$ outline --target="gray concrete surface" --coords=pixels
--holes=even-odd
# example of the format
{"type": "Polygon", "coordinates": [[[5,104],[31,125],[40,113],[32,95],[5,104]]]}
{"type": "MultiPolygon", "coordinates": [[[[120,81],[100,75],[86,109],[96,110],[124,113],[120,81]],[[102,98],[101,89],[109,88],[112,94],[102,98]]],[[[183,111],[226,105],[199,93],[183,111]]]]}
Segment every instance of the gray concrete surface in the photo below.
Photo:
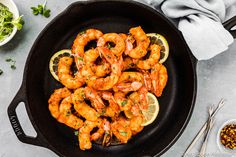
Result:
{"type": "MultiPolygon", "coordinates": [[[[49,22],[59,13],[71,3],[76,0],[65,0],[61,1],[53,0],[48,1],[48,6],[51,10],[51,17],[47,19],[40,16],[35,17],[31,12],[30,6],[35,6],[40,3],[43,3],[43,0],[32,1],[26,0],[15,0],[21,14],[24,14],[25,25],[22,31],[18,32],[12,41],[8,44],[0,48],[0,69],[3,69],[4,74],[0,76],[0,153],[0,157],[42,157],[56,157],[57,155],[47,149],[26,144],[19,142],[10,125],[7,115],[7,108],[20,86],[22,80],[24,65],[30,49],[34,41],[40,32],[45,26],[49,22]],[[16,70],[12,70],[4,60],[9,57],[16,59],[16,70]]],[[[199,61],[197,65],[198,89],[196,103],[192,117],[186,129],[183,134],[179,139],[162,157],[180,157],[183,153],[193,138],[207,118],[207,107],[212,104],[217,104],[221,97],[227,99],[226,105],[216,117],[216,123],[211,133],[207,150],[208,157],[220,157],[225,156],[219,150],[216,144],[216,134],[221,124],[228,119],[236,118],[236,42],[234,42],[227,51],[207,61],[199,61]]],[[[35,135],[35,133],[31,126],[22,104],[17,110],[20,118],[20,121],[27,135],[35,135]]],[[[187,156],[194,157],[199,148],[197,147],[187,156]]],[[[234,155],[225,155],[229,157],[234,155]]]]}

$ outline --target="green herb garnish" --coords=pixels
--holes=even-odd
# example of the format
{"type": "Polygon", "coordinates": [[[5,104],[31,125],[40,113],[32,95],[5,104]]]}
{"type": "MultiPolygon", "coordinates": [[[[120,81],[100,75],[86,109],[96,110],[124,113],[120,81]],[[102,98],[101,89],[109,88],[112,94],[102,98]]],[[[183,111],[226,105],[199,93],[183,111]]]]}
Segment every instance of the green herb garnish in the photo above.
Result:
{"type": "Polygon", "coordinates": [[[0,42],[6,39],[13,31],[14,26],[19,30],[21,30],[24,24],[24,21],[22,20],[22,16],[18,17],[17,19],[13,19],[13,13],[9,11],[9,8],[4,5],[1,2],[0,5],[0,42]]]}
{"type": "Polygon", "coordinates": [[[112,47],[112,46],[109,42],[107,45],[108,50],[109,49],[113,48],[112,47]]]}
{"type": "Polygon", "coordinates": [[[37,7],[31,7],[32,11],[33,14],[36,15],[36,16],[40,14],[47,18],[51,16],[50,15],[51,10],[50,9],[46,9],[46,5],[47,1],[44,1],[46,2],[42,5],[38,5],[37,7]]]}
{"type": "Polygon", "coordinates": [[[15,70],[16,68],[16,64],[15,66],[16,61],[11,58],[7,58],[6,60],[5,58],[5,61],[10,63],[11,65],[10,64],[11,69],[15,70]]]}
{"type": "Polygon", "coordinates": [[[3,73],[3,70],[1,68],[0,70],[0,75],[4,74],[3,73]]]}
{"type": "Polygon", "coordinates": [[[122,107],[123,107],[127,104],[127,100],[125,100],[121,102],[122,107]]]}
{"type": "Polygon", "coordinates": [[[74,131],[74,135],[77,136],[79,135],[79,131],[74,131]]]}
{"type": "Polygon", "coordinates": [[[120,134],[123,136],[127,136],[127,132],[123,131],[120,131],[120,134]]]}
{"type": "Polygon", "coordinates": [[[16,68],[15,64],[14,64],[10,66],[11,68],[11,69],[15,70],[16,68]]]}
{"type": "Polygon", "coordinates": [[[82,57],[78,57],[79,62],[80,61],[83,61],[83,58],[82,57]]]}
{"type": "Polygon", "coordinates": [[[85,31],[81,31],[80,33],[79,31],[79,35],[85,34],[85,31]]]}

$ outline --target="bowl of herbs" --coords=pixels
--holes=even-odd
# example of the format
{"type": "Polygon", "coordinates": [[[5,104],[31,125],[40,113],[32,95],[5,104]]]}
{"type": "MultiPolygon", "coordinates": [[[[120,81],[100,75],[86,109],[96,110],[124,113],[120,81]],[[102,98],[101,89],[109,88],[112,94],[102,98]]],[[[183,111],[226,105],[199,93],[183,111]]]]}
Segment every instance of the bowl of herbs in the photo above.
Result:
{"type": "Polygon", "coordinates": [[[22,16],[19,16],[19,12],[17,8],[17,7],[13,1],[14,0],[1,0],[0,3],[0,46],[1,46],[7,43],[13,38],[17,31],[22,29],[24,22],[22,19],[22,16]]]}

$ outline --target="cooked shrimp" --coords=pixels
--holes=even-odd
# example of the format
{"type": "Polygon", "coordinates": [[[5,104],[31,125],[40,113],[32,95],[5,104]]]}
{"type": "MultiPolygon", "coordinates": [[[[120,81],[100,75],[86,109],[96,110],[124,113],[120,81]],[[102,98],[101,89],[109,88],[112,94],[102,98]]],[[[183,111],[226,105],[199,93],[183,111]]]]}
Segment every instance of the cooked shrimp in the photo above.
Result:
{"type": "Polygon", "coordinates": [[[98,39],[97,46],[100,47],[104,47],[106,43],[111,42],[115,44],[115,47],[111,47],[110,50],[110,51],[118,57],[120,57],[124,51],[125,49],[125,42],[123,38],[121,37],[122,36],[116,33],[108,33],[106,34],[105,34],[101,37],[98,39]]]}
{"type": "Polygon", "coordinates": [[[147,90],[150,91],[152,90],[152,82],[150,74],[148,71],[142,70],[142,72],[144,80],[144,84],[147,90]]]}
{"type": "Polygon", "coordinates": [[[89,87],[85,87],[85,97],[90,100],[91,100],[92,103],[94,108],[96,109],[99,114],[102,114],[105,110],[106,107],[103,102],[101,98],[95,90],[89,87]]]}
{"type": "Polygon", "coordinates": [[[96,29],[89,29],[82,33],[79,33],[74,41],[73,45],[72,46],[72,53],[75,54],[76,66],[77,64],[78,69],[80,69],[84,63],[83,61],[84,53],[84,49],[85,47],[90,41],[95,40],[96,40],[102,36],[103,34],[102,32],[96,29]]]}
{"type": "Polygon", "coordinates": [[[130,128],[130,122],[125,119],[126,118],[120,117],[116,120],[118,121],[114,121],[111,125],[112,133],[116,136],[118,140],[120,140],[121,143],[127,143],[130,138],[131,138],[132,134],[132,132],[130,128]]]}
{"type": "Polygon", "coordinates": [[[136,68],[136,65],[131,57],[125,57],[123,63],[123,71],[133,68],[136,68]]]}
{"type": "Polygon", "coordinates": [[[82,129],[81,127],[79,131],[79,135],[78,137],[80,149],[83,150],[90,149],[92,146],[91,140],[91,136],[90,134],[93,129],[99,126],[102,121],[103,120],[99,118],[99,119],[96,120],[98,121],[91,121],[87,120],[85,121],[83,127],[82,125],[82,129]]]}
{"type": "Polygon", "coordinates": [[[129,99],[126,98],[126,94],[122,92],[115,92],[115,93],[114,97],[116,102],[119,106],[121,111],[123,111],[130,110],[130,109],[132,106],[133,102],[129,99]]]}
{"type": "Polygon", "coordinates": [[[100,115],[97,113],[95,109],[91,107],[87,104],[86,103],[84,100],[87,98],[85,93],[85,89],[84,88],[80,88],[76,90],[75,89],[74,95],[73,93],[72,99],[74,106],[75,110],[83,117],[87,120],[94,121],[96,121],[100,115]]]}
{"type": "Polygon", "coordinates": [[[127,52],[130,57],[137,59],[144,57],[146,55],[148,46],[149,46],[150,41],[146,34],[145,33],[140,26],[139,27],[135,27],[130,29],[130,33],[135,39],[137,46],[129,51],[127,52]]]}
{"type": "Polygon", "coordinates": [[[110,73],[111,70],[110,65],[103,57],[102,60],[99,65],[96,65],[95,63],[99,56],[99,51],[98,53],[97,49],[91,49],[87,51],[86,51],[84,55],[84,61],[86,65],[88,68],[92,68],[91,70],[93,71],[96,76],[101,77],[102,77],[110,73]]]}
{"type": "Polygon", "coordinates": [[[103,119],[100,118],[96,120],[98,121],[90,121],[86,120],[83,126],[79,131],[79,135],[78,140],[79,138],[79,143],[80,147],[82,150],[89,149],[93,146],[92,145],[91,141],[95,141],[102,137],[104,135],[104,138],[102,144],[104,145],[108,145],[110,141],[112,135],[111,130],[110,122],[105,118],[103,119]],[[90,135],[92,130],[96,128],[98,128],[98,130],[94,133],[91,135],[90,135]],[[105,135],[103,134],[105,133],[105,135]]]}
{"type": "Polygon", "coordinates": [[[145,59],[147,60],[142,60],[140,59],[137,64],[137,66],[138,68],[147,70],[152,68],[157,62],[158,64],[158,62],[160,58],[160,53],[161,47],[158,45],[154,44],[150,46],[150,50],[151,50],[149,58],[145,59]]]}
{"type": "Polygon", "coordinates": [[[61,58],[60,59],[58,65],[58,77],[60,82],[66,87],[70,89],[76,89],[82,86],[85,82],[82,76],[81,76],[79,72],[76,73],[74,77],[73,75],[72,77],[70,69],[73,62],[73,58],[69,57],[63,57],[61,58]]]}
{"type": "Polygon", "coordinates": [[[162,95],[162,92],[165,87],[167,83],[168,77],[167,70],[164,65],[157,63],[151,70],[151,75],[153,90],[152,92],[158,97],[162,95]]]}
{"type": "Polygon", "coordinates": [[[49,106],[49,110],[50,110],[52,116],[56,119],[59,117],[60,113],[59,108],[61,100],[71,95],[71,93],[68,89],[64,87],[65,88],[56,89],[52,95],[50,97],[48,101],[49,106]]]}
{"type": "Polygon", "coordinates": [[[83,121],[71,112],[72,104],[73,104],[72,101],[71,96],[67,96],[69,97],[64,98],[61,103],[59,108],[60,114],[57,119],[59,122],[63,123],[72,128],[77,130],[83,126],[83,121]]]}
{"type": "Polygon", "coordinates": [[[135,135],[143,130],[144,127],[140,125],[143,123],[143,119],[144,120],[142,115],[138,115],[140,116],[133,116],[130,120],[130,128],[132,132],[132,135],[135,135]]]}
{"type": "Polygon", "coordinates": [[[147,109],[148,108],[147,95],[148,91],[146,87],[144,86],[142,86],[138,91],[139,95],[140,93],[141,107],[140,105],[141,109],[147,109]]]}
{"type": "Polygon", "coordinates": [[[108,116],[109,117],[114,117],[119,114],[120,110],[120,109],[112,93],[111,92],[107,92],[105,91],[101,93],[103,99],[107,100],[109,103],[110,104],[106,107],[106,111],[104,115],[108,116]]]}
{"type": "Polygon", "coordinates": [[[88,79],[88,83],[87,81],[88,86],[95,88],[93,89],[102,90],[108,90],[112,88],[118,81],[120,75],[121,75],[123,60],[122,56],[117,60],[115,56],[108,50],[110,49],[104,48],[98,48],[99,51],[106,59],[111,65],[111,70],[112,68],[110,75],[104,78],[99,78],[96,76],[91,77],[89,81],[88,79]]]}
{"type": "Polygon", "coordinates": [[[136,91],[140,88],[141,88],[144,83],[144,81],[142,73],[136,72],[123,72],[120,77],[117,83],[113,88],[114,91],[119,91],[119,90],[124,92],[135,91],[136,91]]]}

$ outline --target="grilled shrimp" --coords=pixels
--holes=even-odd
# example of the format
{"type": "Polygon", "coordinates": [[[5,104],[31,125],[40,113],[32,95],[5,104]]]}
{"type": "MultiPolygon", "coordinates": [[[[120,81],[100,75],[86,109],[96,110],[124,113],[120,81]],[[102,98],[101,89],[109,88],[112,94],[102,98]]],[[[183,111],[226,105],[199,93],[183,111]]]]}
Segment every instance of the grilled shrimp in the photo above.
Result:
{"type": "Polygon", "coordinates": [[[91,107],[87,104],[86,103],[84,100],[87,98],[85,93],[85,89],[84,88],[80,88],[76,90],[75,91],[72,97],[72,101],[74,105],[75,110],[83,117],[87,120],[92,121],[96,121],[100,115],[98,113],[95,109],[91,107]]]}
{"type": "Polygon", "coordinates": [[[87,67],[92,69],[91,70],[95,73],[93,74],[97,75],[95,76],[102,77],[110,73],[111,69],[111,67],[109,63],[103,58],[102,59],[102,60],[99,65],[96,65],[95,63],[99,56],[99,51],[98,53],[97,49],[91,49],[87,51],[86,51],[84,55],[84,61],[87,67]]]}
{"type": "Polygon", "coordinates": [[[70,89],[76,89],[82,86],[85,82],[83,78],[80,74],[80,72],[77,72],[74,77],[73,75],[72,77],[70,69],[73,62],[73,58],[69,57],[63,57],[61,58],[60,59],[58,65],[58,77],[60,82],[66,87],[70,89]]]}
{"type": "Polygon", "coordinates": [[[134,38],[136,42],[137,46],[134,48],[131,47],[132,43],[127,43],[130,47],[129,49],[128,47],[127,54],[131,57],[137,59],[139,59],[143,57],[147,54],[147,49],[149,45],[150,41],[146,34],[145,33],[140,26],[139,27],[135,27],[130,29],[130,33],[134,38]]]}
{"type": "Polygon", "coordinates": [[[101,98],[95,90],[89,87],[85,87],[84,92],[85,90],[85,97],[90,100],[91,100],[92,103],[91,103],[94,108],[96,109],[99,114],[102,114],[105,110],[106,106],[104,104],[101,98]]]}
{"type": "Polygon", "coordinates": [[[63,123],[72,128],[77,130],[78,129],[82,127],[83,125],[83,121],[75,115],[72,112],[71,114],[72,103],[73,105],[72,101],[71,96],[67,96],[69,97],[64,98],[61,103],[59,109],[60,114],[57,119],[59,122],[63,123]]]}
{"type": "Polygon", "coordinates": [[[79,131],[79,135],[78,137],[80,149],[83,150],[90,149],[92,146],[91,139],[91,135],[90,135],[92,130],[97,127],[99,126],[102,121],[102,118],[101,120],[100,118],[95,121],[91,121],[87,120],[85,121],[83,126],[81,127],[79,131]]]}
{"type": "Polygon", "coordinates": [[[106,108],[106,110],[105,115],[109,117],[114,117],[119,114],[120,110],[119,106],[116,101],[114,97],[111,92],[107,92],[105,91],[101,93],[103,99],[107,100],[109,103],[109,104],[106,108]]]}
{"type": "Polygon", "coordinates": [[[161,47],[155,44],[154,44],[150,46],[150,50],[151,50],[149,58],[145,60],[141,60],[141,59],[137,62],[137,66],[138,68],[147,70],[152,68],[157,62],[158,64],[158,62],[160,58],[160,53],[161,47]]]}
{"type": "Polygon", "coordinates": [[[104,135],[104,138],[102,144],[104,145],[108,145],[110,141],[112,135],[111,130],[110,122],[105,118],[103,118],[105,119],[99,118],[95,121],[89,121],[87,120],[85,121],[83,126],[82,127],[79,131],[79,137],[78,135],[79,143],[80,147],[82,150],[89,149],[93,146],[92,145],[91,141],[95,141],[102,137],[104,135]],[[95,133],[91,134],[91,131],[96,128],[98,128],[98,129],[95,133]],[[105,133],[105,135],[103,134],[105,133]]]}
{"type": "Polygon", "coordinates": [[[118,57],[120,57],[124,51],[125,49],[125,42],[121,35],[120,35],[116,33],[108,33],[106,34],[105,34],[101,37],[99,39],[97,43],[97,46],[100,47],[104,47],[106,43],[111,42],[115,44],[115,47],[111,47],[110,50],[110,51],[118,57]]]}
{"type": "Polygon", "coordinates": [[[84,49],[85,47],[90,41],[95,40],[96,40],[102,36],[103,34],[102,32],[96,29],[89,29],[82,33],[79,33],[73,43],[72,48],[72,52],[75,56],[76,64],[78,69],[80,69],[84,64],[83,59],[85,51],[84,49]]]}
{"type": "Polygon", "coordinates": [[[49,106],[49,110],[50,110],[52,116],[56,119],[59,117],[60,113],[59,108],[61,100],[71,95],[71,93],[68,89],[64,87],[65,88],[56,89],[52,95],[50,97],[48,101],[49,106]]]}
{"type": "Polygon", "coordinates": [[[122,92],[115,92],[114,97],[115,100],[117,104],[118,104],[121,111],[125,111],[130,110],[130,109],[132,106],[133,102],[129,99],[126,98],[126,94],[122,92]]]}
{"type": "Polygon", "coordinates": [[[117,61],[117,59],[109,49],[105,48],[98,47],[99,52],[102,54],[111,65],[111,70],[112,68],[110,75],[104,78],[99,78],[96,76],[91,77],[88,81],[87,83],[89,87],[93,87],[94,89],[101,90],[108,90],[112,88],[118,81],[120,75],[121,75],[123,60],[122,55],[117,61]]]}
{"type": "Polygon", "coordinates": [[[141,88],[144,83],[144,81],[142,73],[136,72],[123,72],[120,77],[117,83],[113,88],[114,91],[121,91],[123,92],[136,91],[140,88],[141,88]]]}
{"type": "Polygon", "coordinates": [[[115,121],[111,124],[111,126],[112,132],[121,143],[127,143],[130,138],[131,138],[132,134],[132,132],[130,128],[130,122],[126,119],[124,117],[120,117],[115,121]]]}
{"type": "Polygon", "coordinates": [[[162,92],[165,87],[167,83],[168,77],[167,70],[164,65],[157,63],[151,70],[151,75],[150,75],[152,80],[152,84],[153,88],[152,92],[158,97],[162,95],[162,92]]]}
{"type": "Polygon", "coordinates": [[[129,57],[125,57],[123,63],[123,71],[133,68],[136,68],[136,65],[132,58],[128,56],[129,57]]]}

